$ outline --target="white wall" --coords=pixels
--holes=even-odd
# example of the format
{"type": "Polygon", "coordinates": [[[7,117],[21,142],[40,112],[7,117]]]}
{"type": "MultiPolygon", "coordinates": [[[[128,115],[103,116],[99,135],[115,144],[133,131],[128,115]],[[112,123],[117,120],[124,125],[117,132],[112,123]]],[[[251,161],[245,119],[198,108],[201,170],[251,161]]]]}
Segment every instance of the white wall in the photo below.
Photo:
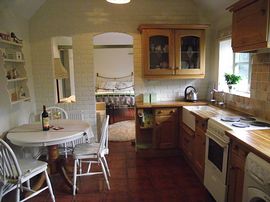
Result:
{"type": "Polygon", "coordinates": [[[130,75],[134,70],[133,69],[133,49],[131,48],[103,48],[101,49],[95,49],[94,52],[94,64],[95,72],[102,76],[114,78],[119,77],[130,75]]]}
{"type": "MultiPolygon", "coordinates": [[[[208,89],[208,76],[204,79],[192,80],[178,80],[148,81],[143,79],[141,61],[141,36],[137,29],[140,24],[150,23],[171,24],[206,24],[210,22],[203,15],[203,13],[193,1],[187,0],[176,1],[174,0],[137,0],[125,5],[114,5],[102,0],[56,0],[47,0],[37,13],[31,18],[30,23],[31,43],[33,63],[33,71],[36,96],[36,102],[38,110],[44,104],[49,105],[54,104],[53,81],[52,75],[51,48],[50,43],[51,37],[58,36],[72,36],[73,40],[74,62],[76,93],[76,103],[68,106],[63,106],[64,108],[84,110],[90,123],[95,127],[95,80],[93,56],[94,52],[93,45],[93,37],[98,34],[106,32],[118,32],[130,34],[133,38],[133,51],[135,90],[136,95],[146,92],[157,92],[160,96],[160,100],[168,100],[184,98],[184,90],[187,85],[193,85],[199,89],[199,99],[205,99],[208,89]]],[[[206,74],[208,75],[210,70],[210,43],[211,45],[210,36],[211,28],[207,29],[206,52],[206,74]]]]}
{"type": "Polygon", "coordinates": [[[25,102],[13,105],[11,105],[6,89],[7,81],[2,70],[0,76],[0,81],[1,85],[0,90],[0,134],[1,134],[11,128],[24,123],[28,123],[29,113],[35,111],[35,105],[34,92],[32,78],[32,71],[30,50],[29,37],[29,25],[28,21],[16,15],[9,7],[10,4],[7,2],[10,0],[0,0],[0,32],[14,32],[18,38],[23,39],[23,49],[22,49],[25,59],[25,68],[27,73],[28,79],[27,83],[28,85],[31,98],[31,102],[25,102]]]}

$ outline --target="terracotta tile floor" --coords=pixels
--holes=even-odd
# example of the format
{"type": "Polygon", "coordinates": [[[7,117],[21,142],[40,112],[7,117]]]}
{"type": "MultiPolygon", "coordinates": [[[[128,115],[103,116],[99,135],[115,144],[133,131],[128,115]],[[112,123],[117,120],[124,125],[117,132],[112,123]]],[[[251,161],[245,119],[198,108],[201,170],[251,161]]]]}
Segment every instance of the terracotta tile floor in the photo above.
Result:
{"type": "MultiPolygon", "coordinates": [[[[151,157],[143,158],[137,156],[134,148],[131,144],[131,142],[109,142],[110,152],[108,159],[111,172],[110,182],[111,188],[110,192],[107,190],[102,176],[92,176],[82,177],[78,179],[79,191],[75,197],[72,196],[72,192],[63,182],[59,176],[53,176],[51,179],[57,202],[76,201],[81,202],[88,201],[93,202],[97,201],[134,202],[149,202],[154,201],[175,202],[207,202],[207,194],[206,190],[186,163],[182,156],[166,157],[151,157]]],[[[39,201],[37,202],[51,201],[47,190],[45,192],[35,197],[31,201],[39,201]]],[[[12,201],[6,199],[3,201],[12,201]]]]}

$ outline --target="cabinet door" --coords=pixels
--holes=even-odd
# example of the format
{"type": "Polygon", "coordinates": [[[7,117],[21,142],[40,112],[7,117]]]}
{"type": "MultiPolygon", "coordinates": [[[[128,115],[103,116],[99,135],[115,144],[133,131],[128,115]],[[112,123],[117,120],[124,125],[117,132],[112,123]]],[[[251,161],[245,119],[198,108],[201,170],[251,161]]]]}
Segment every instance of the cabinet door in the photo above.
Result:
{"type": "Polygon", "coordinates": [[[205,145],[206,139],[205,134],[203,130],[199,128],[196,128],[194,142],[194,152],[193,156],[194,164],[196,171],[198,174],[199,178],[203,181],[204,172],[205,158],[205,145]]]}
{"type": "Polygon", "coordinates": [[[232,142],[231,150],[231,154],[229,168],[229,178],[228,197],[228,201],[233,202],[243,201],[242,200],[243,186],[244,182],[245,166],[245,161],[246,157],[249,152],[245,149],[240,146],[242,145],[239,145],[234,142],[232,142]]]}
{"type": "Polygon", "coordinates": [[[192,131],[189,127],[184,124],[182,124],[182,132],[181,137],[182,149],[184,153],[191,162],[193,161],[193,151],[194,135],[194,131],[192,131]]]}
{"type": "Polygon", "coordinates": [[[176,148],[177,142],[177,116],[177,110],[175,109],[170,109],[165,111],[163,110],[157,110],[158,115],[155,116],[156,127],[155,129],[156,147],[161,149],[172,148],[176,148]]]}
{"type": "Polygon", "coordinates": [[[232,36],[232,44],[233,50],[237,52],[242,51],[254,50],[260,48],[267,48],[268,30],[268,26],[269,4],[269,0],[258,0],[251,3],[252,4],[245,5],[244,4],[242,8],[236,7],[233,13],[232,36]]]}
{"type": "Polygon", "coordinates": [[[173,31],[169,29],[146,29],[142,31],[142,47],[144,71],[144,75],[173,75],[174,73],[174,60],[173,31]]]}
{"type": "Polygon", "coordinates": [[[175,35],[175,46],[176,70],[176,74],[186,75],[188,76],[192,75],[196,75],[199,77],[204,77],[205,67],[205,32],[204,30],[176,30],[175,35]]]}

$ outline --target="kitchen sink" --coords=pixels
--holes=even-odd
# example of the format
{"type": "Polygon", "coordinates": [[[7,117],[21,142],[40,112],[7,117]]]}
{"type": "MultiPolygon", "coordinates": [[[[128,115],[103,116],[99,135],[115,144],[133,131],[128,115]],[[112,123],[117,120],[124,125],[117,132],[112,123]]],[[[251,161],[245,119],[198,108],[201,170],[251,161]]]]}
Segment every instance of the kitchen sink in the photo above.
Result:
{"type": "Polygon", "coordinates": [[[182,112],[182,119],[183,123],[184,123],[190,128],[194,131],[195,131],[195,118],[194,114],[190,113],[193,111],[214,111],[215,109],[215,108],[208,106],[184,106],[182,112]]]}
{"type": "Polygon", "coordinates": [[[202,106],[184,106],[183,109],[185,109],[189,111],[200,110],[206,110],[206,111],[210,110],[214,110],[216,109],[210,106],[204,105],[202,106]]]}

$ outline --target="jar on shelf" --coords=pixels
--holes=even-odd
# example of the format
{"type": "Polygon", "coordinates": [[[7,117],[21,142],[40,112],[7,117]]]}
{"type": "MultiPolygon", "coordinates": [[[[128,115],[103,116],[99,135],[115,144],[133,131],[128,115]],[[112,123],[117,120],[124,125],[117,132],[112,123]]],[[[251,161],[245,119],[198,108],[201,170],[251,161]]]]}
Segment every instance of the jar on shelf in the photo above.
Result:
{"type": "Polygon", "coordinates": [[[11,72],[9,71],[7,71],[6,77],[7,79],[11,79],[11,72]]]}
{"type": "Polygon", "coordinates": [[[13,67],[12,72],[12,78],[14,79],[18,78],[18,73],[15,67],[14,69],[13,67]]]}

